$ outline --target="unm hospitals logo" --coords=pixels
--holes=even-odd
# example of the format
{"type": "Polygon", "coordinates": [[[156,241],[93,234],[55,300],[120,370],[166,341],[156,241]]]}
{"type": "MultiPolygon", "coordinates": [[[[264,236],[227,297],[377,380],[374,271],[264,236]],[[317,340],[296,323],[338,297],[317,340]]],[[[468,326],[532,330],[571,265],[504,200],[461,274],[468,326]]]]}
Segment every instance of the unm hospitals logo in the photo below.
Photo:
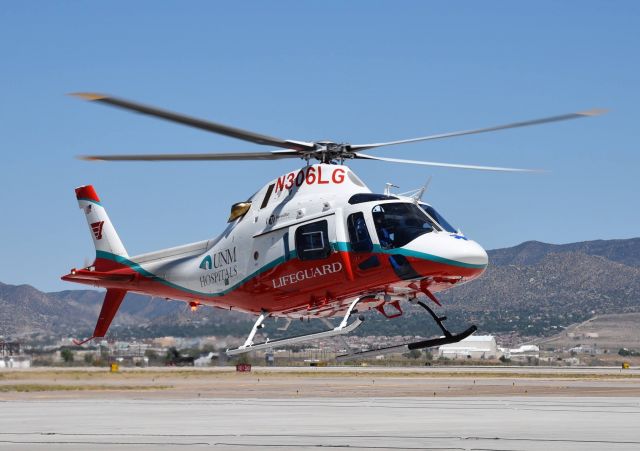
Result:
{"type": "Polygon", "coordinates": [[[225,249],[204,257],[199,266],[202,269],[210,272],[200,277],[201,287],[205,287],[212,284],[217,284],[224,283],[224,285],[229,285],[229,280],[238,276],[237,265],[237,260],[236,247],[225,249]]]}

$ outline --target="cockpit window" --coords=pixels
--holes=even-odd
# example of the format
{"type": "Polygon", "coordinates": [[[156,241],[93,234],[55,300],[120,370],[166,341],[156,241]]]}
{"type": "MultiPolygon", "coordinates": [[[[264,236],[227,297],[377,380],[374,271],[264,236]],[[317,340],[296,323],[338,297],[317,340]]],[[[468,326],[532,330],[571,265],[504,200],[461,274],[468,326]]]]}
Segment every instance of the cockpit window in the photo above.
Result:
{"type": "Polygon", "coordinates": [[[383,249],[391,249],[401,247],[412,241],[419,236],[434,230],[434,226],[428,217],[422,210],[415,205],[410,203],[388,203],[375,206],[372,211],[376,231],[380,244],[383,249]]]}
{"type": "Polygon", "coordinates": [[[441,215],[431,206],[423,203],[419,204],[427,213],[430,216],[446,231],[452,233],[457,233],[457,229],[454,227],[441,215]]]}
{"type": "Polygon", "coordinates": [[[364,216],[362,212],[358,212],[350,215],[347,221],[349,235],[350,239],[351,249],[355,252],[371,252],[373,247],[364,216]]]}

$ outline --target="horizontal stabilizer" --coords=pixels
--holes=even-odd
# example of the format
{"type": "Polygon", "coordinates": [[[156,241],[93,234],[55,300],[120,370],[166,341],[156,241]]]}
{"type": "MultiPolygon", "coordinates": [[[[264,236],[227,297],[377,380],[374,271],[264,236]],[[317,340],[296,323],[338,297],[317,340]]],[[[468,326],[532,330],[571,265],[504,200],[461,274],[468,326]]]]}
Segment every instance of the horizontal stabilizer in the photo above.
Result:
{"type": "Polygon", "coordinates": [[[82,269],[73,269],[70,273],[60,278],[65,281],[80,283],[86,282],[90,283],[95,282],[104,282],[99,286],[107,286],[106,282],[115,282],[114,286],[120,286],[116,283],[127,283],[132,282],[136,279],[136,274],[122,274],[111,272],[105,272],[82,269]]]}

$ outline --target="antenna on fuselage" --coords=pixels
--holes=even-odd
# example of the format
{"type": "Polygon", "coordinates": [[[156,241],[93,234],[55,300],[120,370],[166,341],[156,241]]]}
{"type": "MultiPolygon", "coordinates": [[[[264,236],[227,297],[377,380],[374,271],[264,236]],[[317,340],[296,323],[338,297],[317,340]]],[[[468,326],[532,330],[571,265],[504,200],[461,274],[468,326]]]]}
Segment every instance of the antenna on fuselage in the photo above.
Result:
{"type": "Polygon", "coordinates": [[[386,196],[390,196],[391,194],[391,188],[398,188],[400,187],[389,182],[388,181],[385,185],[384,194],[386,196]]]}
{"type": "Polygon", "coordinates": [[[417,191],[413,197],[417,204],[418,201],[419,202],[427,191],[429,186],[430,186],[432,180],[432,176],[429,176],[429,177],[425,184],[421,189],[417,191]]]}
{"type": "Polygon", "coordinates": [[[432,176],[429,177],[425,184],[420,188],[416,190],[412,190],[398,195],[409,198],[417,205],[422,199],[422,198],[427,191],[430,184],[432,180],[432,176]]]}

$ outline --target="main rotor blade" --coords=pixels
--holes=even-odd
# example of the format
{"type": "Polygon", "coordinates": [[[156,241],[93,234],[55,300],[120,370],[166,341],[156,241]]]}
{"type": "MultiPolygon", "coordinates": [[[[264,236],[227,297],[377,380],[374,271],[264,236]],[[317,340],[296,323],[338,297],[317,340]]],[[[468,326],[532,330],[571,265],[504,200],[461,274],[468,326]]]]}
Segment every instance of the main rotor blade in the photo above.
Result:
{"type": "Polygon", "coordinates": [[[80,159],[92,161],[221,161],[244,160],[274,160],[288,158],[300,158],[301,156],[295,151],[278,151],[274,152],[229,153],[182,154],[168,154],[106,155],[95,155],[79,156],[80,159]]]}
{"type": "Polygon", "coordinates": [[[357,145],[351,145],[350,148],[353,151],[357,151],[371,149],[379,147],[416,142],[447,138],[459,136],[483,133],[508,129],[555,122],[600,115],[605,113],[609,110],[603,109],[594,109],[592,110],[561,115],[501,125],[484,128],[467,130],[431,135],[423,137],[395,141],[357,145]]]}
{"type": "Polygon", "coordinates": [[[369,155],[360,153],[356,153],[354,158],[359,159],[374,160],[387,162],[411,164],[429,166],[466,169],[490,171],[511,172],[544,172],[540,170],[498,167],[472,165],[449,163],[430,162],[424,161],[410,160],[393,158],[379,157],[369,155]]]}
{"type": "Polygon", "coordinates": [[[209,121],[188,116],[118,98],[98,93],[73,93],[69,95],[81,98],[86,100],[99,102],[151,116],[156,117],[219,134],[263,145],[267,145],[295,150],[313,150],[314,144],[298,141],[292,141],[260,134],[245,130],[209,121]]]}

